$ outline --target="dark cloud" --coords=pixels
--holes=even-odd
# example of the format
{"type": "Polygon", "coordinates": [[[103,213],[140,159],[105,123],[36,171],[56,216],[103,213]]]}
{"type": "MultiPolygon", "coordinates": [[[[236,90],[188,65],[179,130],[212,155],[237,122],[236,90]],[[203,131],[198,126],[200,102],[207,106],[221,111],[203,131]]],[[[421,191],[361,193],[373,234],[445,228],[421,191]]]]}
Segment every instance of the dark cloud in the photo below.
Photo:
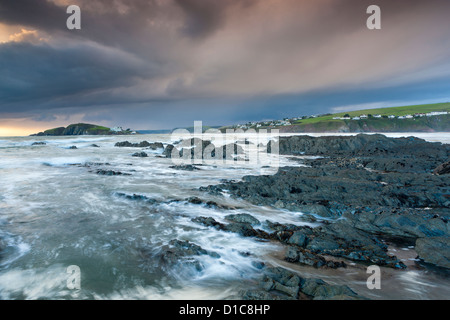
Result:
{"type": "Polygon", "coordinates": [[[48,30],[60,30],[62,25],[65,25],[67,17],[66,12],[66,7],[58,6],[52,2],[45,0],[35,1],[37,0],[2,0],[0,3],[0,22],[13,25],[31,26],[33,27],[48,30]]]}
{"type": "Polygon", "coordinates": [[[205,0],[174,0],[177,5],[185,12],[185,20],[182,31],[190,37],[195,38],[201,38],[206,36],[221,28],[226,21],[226,18],[230,8],[237,10],[244,8],[247,10],[253,4],[257,2],[253,0],[241,0],[239,1],[231,0],[211,1],[205,0]]]}
{"type": "Polygon", "coordinates": [[[445,95],[448,90],[441,82],[450,78],[450,18],[450,0],[380,0],[376,2],[382,9],[382,30],[371,31],[366,28],[366,8],[374,2],[367,0],[320,0],[310,1],[286,0],[72,0],[82,8],[82,30],[70,31],[66,28],[66,0],[0,0],[0,25],[26,27],[28,31],[14,37],[16,42],[0,43],[0,116],[13,112],[23,112],[37,120],[50,121],[52,113],[84,113],[87,119],[99,119],[107,114],[111,121],[120,120],[141,123],[140,115],[153,115],[152,125],[169,117],[172,122],[199,120],[200,116],[210,119],[233,120],[255,117],[272,118],[294,112],[312,113],[349,104],[375,103],[381,101],[400,101],[413,97],[417,100],[445,95]]]}
{"type": "Polygon", "coordinates": [[[28,43],[9,43],[1,46],[0,55],[0,64],[2,71],[0,75],[0,100],[2,104],[2,111],[28,109],[37,107],[33,102],[51,106],[51,101],[56,100],[57,104],[53,107],[67,107],[79,101],[81,96],[92,95],[99,91],[108,90],[124,86],[132,86],[139,77],[149,77],[152,73],[151,67],[131,55],[94,44],[85,43],[62,47],[54,47],[47,44],[35,45],[28,43]]]}

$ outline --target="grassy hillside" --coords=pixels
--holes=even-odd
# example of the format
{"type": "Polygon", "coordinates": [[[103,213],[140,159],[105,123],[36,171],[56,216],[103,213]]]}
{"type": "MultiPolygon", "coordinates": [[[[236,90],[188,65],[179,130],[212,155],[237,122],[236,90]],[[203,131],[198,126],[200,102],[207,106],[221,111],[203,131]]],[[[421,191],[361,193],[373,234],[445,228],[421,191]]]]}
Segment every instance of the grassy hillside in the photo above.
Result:
{"type": "Polygon", "coordinates": [[[77,135],[122,135],[129,134],[132,132],[127,130],[119,132],[112,131],[110,128],[93,124],[78,123],[76,124],[72,124],[66,127],[60,127],[51,129],[32,135],[33,136],[56,136],[77,135]]]}
{"type": "Polygon", "coordinates": [[[445,111],[450,112],[450,103],[440,103],[436,104],[419,105],[395,107],[383,108],[369,109],[354,111],[343,112],[320,117],[312,118],[301,120],[295,121],[294,124],[300,124],[298,123],[308,124],[317,123],[322,121],[331,120],[333,121],[333,117],[342,117],[347,114],[351,117],[359,116],[364,114],[368,115],[369,114],[376,115],[376,114],[388,116],[390,115],[399,116],[404,116],[409,114],[434,112],[445,111]]]}
{"type": "Polygon", "coordinates": [[[421,132],[450,132],[450,114],[427,117],[415,117],[412,119],[392,119],[387,117],[391,115],[398,117],[399,116],[413,115],[417,113],[442,112],[450,112],[450,103],[445,103],[382,108],[349,111],[291,121],[292,125],[285,126],[281,125],[269,127],[261,126],[258,128],[276,128],[283,132],[299,133],[303,132],[307,133],[320,132],[421,132]],[[370,115],[373,116],[366,119],[355,120],[348,119],[332,119],[336,117],[343,117],[349,115],[351,118],[363,115],[370,115]],[[374,115],[381,115],[381,118],[375,118],[374,115]]]}

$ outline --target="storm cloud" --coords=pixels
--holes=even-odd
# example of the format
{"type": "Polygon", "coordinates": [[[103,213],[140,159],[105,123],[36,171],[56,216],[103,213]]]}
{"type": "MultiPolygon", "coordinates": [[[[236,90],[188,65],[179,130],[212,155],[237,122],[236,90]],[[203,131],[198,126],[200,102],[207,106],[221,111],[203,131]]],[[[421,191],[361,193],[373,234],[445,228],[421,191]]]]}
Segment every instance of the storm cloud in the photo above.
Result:
{"type": "Polygon", "coordinates": [[[21,0],[9,1],[1,0],[0,6],[0,119],[27,117],[35,121],[56,119],[58,114],[82,114],[85,120],[104,119],[104,123],[123,121],[129,126],[145,126],[141,115],[149,116],[148,127],[170,127],[190,124],[194,119],[222,122],[240,121],[324,112],[346,105],[372,103],[396,103],[448,99],[450,72],[450,4],[449,0],[413,1],[376,1],[382,11],[382,30],[368,30],[366,26],[367,8],[374,1],[356,0],[224,0],[220,1],[200,0],[21,0]],[[65,26],[68,15],[65,10],[69,4],[79,5],[82,11],[82,29],[70,31],[65,26]]]}

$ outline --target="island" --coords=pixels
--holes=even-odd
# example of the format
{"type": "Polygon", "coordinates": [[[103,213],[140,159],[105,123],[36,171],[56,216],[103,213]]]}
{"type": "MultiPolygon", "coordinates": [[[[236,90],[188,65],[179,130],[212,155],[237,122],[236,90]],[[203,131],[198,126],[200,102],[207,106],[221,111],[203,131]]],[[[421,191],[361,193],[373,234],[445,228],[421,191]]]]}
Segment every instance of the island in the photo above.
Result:
{"type": "Polygon", "coordinates": [[[126,135],[137,134],[137,132],[130,129],[125,130],[120,127],[110,128],[93,124],[77,123],[79,124],[72,124],[66,127],[59,127],[47,130],[40,132],[36,134],[32,134],[31,136],[62,136],[85,135],[126,135]]]}

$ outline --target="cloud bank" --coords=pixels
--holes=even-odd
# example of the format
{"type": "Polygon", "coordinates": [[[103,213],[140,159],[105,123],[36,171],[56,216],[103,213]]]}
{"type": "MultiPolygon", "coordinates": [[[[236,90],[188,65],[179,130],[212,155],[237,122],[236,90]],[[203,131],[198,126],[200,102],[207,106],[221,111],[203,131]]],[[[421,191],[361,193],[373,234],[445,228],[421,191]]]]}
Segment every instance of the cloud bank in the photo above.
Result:
{"type": "Polygon", "coordinates": [[[106,123],[125,121],[129,126],[172,127],[204,117],[213,121],[234,121],[260,117],[276,117],[287,113],[309,114],[345,105],[391,101],[422,100],[449,96],[447,84],[450,77],[450,2],[446,0],[421,0],[377,1],[382,11],[382,30],[366,29],[366,9],[373,1],[331,0],[223,0],[219,1],[199,0],[16,0],[0,2],[0,35],[5,35],[0,47],[0,119],[23,117],[44,121],[66,114],[84,114],[86,120],[102,120],[106,123]],[[82,9],[82,30],[70,31],[65,26],[67,16],[65,10],[69,4],[76,4],[82,9]],[[408,95],[408,88],[414,88],[412,95],[408,95]],[[148,117],[145,123],[141,115],[148,117]]]}

